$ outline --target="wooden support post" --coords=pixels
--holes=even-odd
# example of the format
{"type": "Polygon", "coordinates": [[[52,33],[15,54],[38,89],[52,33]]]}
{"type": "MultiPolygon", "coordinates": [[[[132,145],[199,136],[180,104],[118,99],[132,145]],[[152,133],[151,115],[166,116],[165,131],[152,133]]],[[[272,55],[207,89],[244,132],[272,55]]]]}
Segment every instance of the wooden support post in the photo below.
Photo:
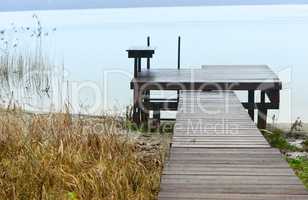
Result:
{"type": "MultiPolygon", "coordinates": [[[[150,58],[147,58],[147,68],[149,71],[150,67],[150,58]]],[[[147,45],[149,48],[150,44],[150,38],[148,35],[147,40],[147,45]]]]}
{"type": "Polygon", "coordinates": [[[140,109],[140,124],[144,124],[146,121],[146,114],[145,110],[140,109]]]}
{"type": "Polygon", "coordinates": [[[138,59],[136,58],[134,58],[134,77],[135,79],[138,75],[138,59]]]}
{"type": "Polygon", "coordinates": [[[138,72],[141,72],[141,58],[139,56],[138,61],[138,72]]]}
{"type": "Polygon", "coordinates": [[[141,123],[147,123],[149,118],[149,109],[144,105],[148,105],[147,104],[149,101],[150,96],[148,95],[150,94],[149,91],[150,90],[147,90],[143,92],[143,101],[144,103],[142,107],[141,116],[141,123]]]}
{"type": "Polygon", "coordinates": [[[159,128],[160,124],[160,109],[158,108],[153,111],[153,116],[154,126],[157,128],[159,128]]]}
{"type": "Polygon", "coordinates": [[[249,90],[248,93],[248,105],[249,103],[248,113],[253,121],[254,121],[254,112],[255,96],[255,91],[253,90],[249,90]]]}
{"type": "MultiPolygon", "coordinates": [[[[144,113],[144,116],[143,121],[147,123],[148,123],[149,117],[149,110],[145,108],[146,109],[144,113]]],[[[151,91],[147,90],[145,92],[145,102],[149,102],[150,96],[150,92],[151,91]]],[[[149,71],[150,67],[150,58],[147,58],[147,68],[149,71]]],[[[147,39],[147,45],[149,48],[150,44],[150,36],[148,36],[147,39]]]]}
{"type": "MultiPolygon", "coordinates": [[[[145,96],[146,96],[145,102],[148,103],[150,99],[150,90],[146,90],[145,92],[145,96]]],[[[150,112],[148,108],[144,108],[146,109],[145,117],[145,121],[148,122],[149,118],[149,112],[150,112]]]]}
{"type": "Polygon", "coordinates": [[[268,97],[270,101],[274,106],[275,104],[276,109],[279,109],[280,99],[280,91],[278,90],[268,90],[267,89],[266,94],[268,97]]]}
{"type": "Polygon", "coordinates": [[[140,110],[141,110],[139,106],[140,104],[140,94],[139,87],[135,87],[134,90],[134,95],[133,93],[134,97],[133,112],[133,120],[139,127],[140,123],[140,113],[141,115],[140,110]]]}
{"type": "Polygon", "coordinates": [[[257,125],[259,129],[265,129],[267,125],[267,109],[263,106],[265,102],[265,91],[261,91],[261,107],[258,108],[258,123],[257,125]]]}
{"type": "Polygon", "coordinates": [[[149,114],[148,110],[142,110],[141,113],[141,123],[143,124],[147,124],[149,119],[149,114]]]}
{"type": "Polygon", "coordinates": [[[261,129],[266,129],[267,123],[267,118],[266,120],[267,116],[267,109],[259,109],[258,112],[258,128],[261,129]]]}

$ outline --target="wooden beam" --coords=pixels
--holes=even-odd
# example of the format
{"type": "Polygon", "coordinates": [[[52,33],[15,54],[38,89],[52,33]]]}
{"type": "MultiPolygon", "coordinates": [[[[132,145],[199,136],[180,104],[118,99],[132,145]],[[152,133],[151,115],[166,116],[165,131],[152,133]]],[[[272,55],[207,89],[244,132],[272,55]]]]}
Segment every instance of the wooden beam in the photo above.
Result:
{"type": "Polygon", "coordinates": [[[266,109],[279,109],[279,105],[271,103],[257,103],[251,104],[247,102],[243,102],[242,104],[244,108],[248,110],[251,109],[257,109],[262,107],[266,109]]]}
{"type": "Polygon", "coordinates": [[[144,108],[146,108],[148,110],[154,110],[156,109],[168,111],[176,111],[178,107],[178,102],[169,102],[163,101],[165,102],[144,102],[144,108]]]}
{"type": "Polygon", "coordinates": [[[267,123],[267,109],[262,106],[265,102],[265,93],[266,95],[265,91],[261,91],[261,105],[258,109],[258,123],[257,125],[259,129],[266,129],[267,123]]]}
{"type": "Polygon", "coordinates": [[[138,61],[138,72],[141,72],[141,58],[139,56],[138,61]]]}
{"type": "Polygon", "coordinates": [[[180,79],[177,83],[169,81],[170,82],[161,82],[132,80],[131,83],[131,89],[133,89],[135,85],[139,85],[139,87],[143,87],[144,89],[151,90],[197,90],[208,91],[217,90],[218,87],[221,90],[265,90],[269,88],[280,88],[280,83],[276,82],[272,82],[264,83],[261,86],[259,82],[244,82],[239,84],[235,82],[215,82],[215,85],[211,82],[181,82],[180,79]]]}
{"type": "Polygon", "coordinates": [[[253,105],[252,107],[248,108],[248,113],[252,120],[254,121],[254,111],[255,91],[253,90],[249,90],[248,93],[248,101],[249,105],[253,105]]]}
{"type": "Polygon", "coordinates": [[[135,58],[139,57],[146,58],[152,58],[154,53],[155,53],[155,49],[150,47],[142,47],[138,48],[134,48],[130,49],[127,50],[128,54],[128,58],[135,58]]]}
{"type": "Polygon", "coordinates": [[[134,58],[134,78],[137,78],[138,74],[138,59],[136,58],[134,58]]]}

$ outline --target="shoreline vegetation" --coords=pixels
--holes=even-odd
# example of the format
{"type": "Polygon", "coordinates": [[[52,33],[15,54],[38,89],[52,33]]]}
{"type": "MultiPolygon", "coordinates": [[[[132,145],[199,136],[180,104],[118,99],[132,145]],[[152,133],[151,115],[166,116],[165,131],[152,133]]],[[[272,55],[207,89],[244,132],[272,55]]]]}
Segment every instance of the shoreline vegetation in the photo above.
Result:
{"type": "Polygon", "coordinates": [[[165,156],[169,145],[170,133],[151,133],[151,134],[129,131],[125,119],[114,116],[88,117],[82,116],[73,117],[68,111],[64,113],[53,113],[41,115],[37,114],[30,114],[18,109],[1,109],[0,116],[0,196],[5,199],[70,199],[74,200],[81,199],[112,199],[116,200],[125,199],[156,199],[159,188],[161,172],[165,156]]]}
{"type": "MultiPolygon", "coordinates": [[[[84,199],[156,199],[158,194],[162,169],[169,149],[172,133],[172,125],[168,124],[167,129],[159,128],[155,133],[148,130],[137,129],[126,117],[107,115],[98,116],[72,115],[67,107],[65,112],[59,113],[37,114],[26,112],[14,106],[0,110],[0,196],[6,199],[67,199],[71,200],[84,199]]],[[[280,150],[290,166],[308,189],[308,134],[297,120],[289,130],[279,128],[279,123],[274,126],[269,126],[269,130],[260,130],[271,146],[280,150]],[[298,143],[292,143],[297,140],[303,141],[298,143]]]]}
{"type": "Polygon", "coordinates": [[[64,88],[64,83],[63,72],[59,71],[60,67],[53,63],[49,41],[51,36],[56,32],[56,28],[48,29],[43,27],[39,17],[35,14],[33,14],[33,24],[30,26],[21,26],[11,22],[10,26],[4,29],[0,29],[0,84],[1,88],[0,95],[0,104],[5,107],[11,104],[17,104],[22,107],[27,107],[36,109],[36,107],[40,107],[39,102],[47,99],[51,99],[55,94],[62,94],[62,90],[58,88],[64,88]]]}
{"type": "Polygon", "coordinates": [[[268,124],[269,128],[266,130],[261,130],[262,133],[272,147],[279,149],[282,154],[285,158],[289,165],[294,171],[297,176],[298,176],[308,190],[308,130],[300,120],[299,117],[295,122],[288,127],[284,125],[279,126],[279,124],[272,125],[268,124]]]}
{"type": "Polygon", "coordinates": [[[23,102],[19,102],[20,96],[38,96],[38,98],[50,97],[57,88],[64,89],[63,77],[54,76],[53,71],[56,66],[52,65],[44,44],[46,37],[56,30],[48,31],[43,28],[38,17],[33,15],[34,23],[33,27],[18,26],[13,23],[6,29],[0,31],[0,85],[2,89],[0,95],[1,102],[0,109],[0,199],[65,199],[72,200],[83,199],[130,200],[156,199],[159,188],[161,171],[171,136],[170,132],[158,132],[149,134],[142,129],[138,129],[130,121],[130,112],[123,116],[115,115],[89,116],[83,115],[72,115],[72,109],[69,103],[62,102],[65,108],[63,112],[53,112],[42,114],[28,112],[23,107],[23,102]]]}

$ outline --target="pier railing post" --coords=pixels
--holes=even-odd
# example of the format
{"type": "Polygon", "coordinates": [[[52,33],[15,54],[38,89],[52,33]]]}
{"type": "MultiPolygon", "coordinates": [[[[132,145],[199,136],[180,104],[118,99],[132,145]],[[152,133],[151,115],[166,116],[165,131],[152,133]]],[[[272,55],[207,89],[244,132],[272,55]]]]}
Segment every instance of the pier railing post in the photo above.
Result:
{"type": "Polygon", "coordinates": [[[181,38],[179,35],[178,40],[178,65],[177,66],[179,71],[180,69],[180,63],[181,59],[180,61],[181,51],[181,38]]]}
{"type": "MultiPolygon", "coordinates": [[[[147,58],[147,68],[149,71],[150,67],[150,58],[147,58]]],[[[147,45],[149,48],[150,44],[150,38],[148,35],[147,40],[147,45]]]]}
{"type": "MultiPolygon", "coordinates": [[[[179,71],[180,69],[180,61],[181,47],[181,38],[182,37],[178,36],[178,64],[177,67],[179,71]]],[[[180,92],[181,91],[177,90],[177,101],[179,104],[179,100],[180,92]]]]}

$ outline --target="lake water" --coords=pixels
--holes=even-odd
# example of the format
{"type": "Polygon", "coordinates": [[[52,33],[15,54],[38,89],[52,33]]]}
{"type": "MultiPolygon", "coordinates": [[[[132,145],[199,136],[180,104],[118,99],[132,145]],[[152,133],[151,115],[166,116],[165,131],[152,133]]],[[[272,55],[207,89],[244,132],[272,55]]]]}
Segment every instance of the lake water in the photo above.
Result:
{"type": "MultiPolygon", "coordinates": [[[[133,66],[133,61],[127,58],[126,50],[129,46],[146,45],[146,36],[151,36],[151,44],[157,48],[151,67],[176,67],[177,57],[177,36],[182,36],[182,67],[199,67],[204,64],[268,64],[280,77],[284,83],[281,95],[281,110],[274,112],[281,122],[288,122],[299,117],[308,122],[308,112],[307,107],[308,93],[308,5],[281,5],[277,6],[228,6],[148,8],[107,9],[85,10],[39,11],[15,12],[0,12],[0,29],[9,27],[12,22],[17,25],[33,26],[33,13],[37,14],[45,27],[50,28],[56,27],[57,31],[50,38],[48,51],[58,65],[64,63],[65,73],[64,79],[68,81],[72,91],[69,97],[77,113],[81,104],[89,114],[116,107],[121,109],[132,102],[132,92],[129,88],[133,66]]],[[[57,96],[50,101],[58,101],[57,96]]]]}

